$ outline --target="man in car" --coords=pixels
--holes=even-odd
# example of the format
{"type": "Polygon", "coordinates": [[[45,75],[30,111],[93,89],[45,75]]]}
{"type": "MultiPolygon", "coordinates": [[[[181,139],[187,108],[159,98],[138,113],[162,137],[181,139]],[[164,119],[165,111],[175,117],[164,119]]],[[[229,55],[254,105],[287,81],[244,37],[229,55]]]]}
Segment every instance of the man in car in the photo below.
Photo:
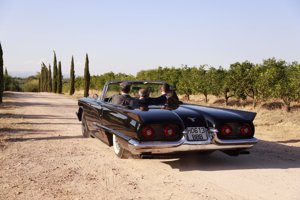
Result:
{"type": "Polygon", "coordinates": [[[139,90],[139,97],[138,101],[139,109],[143,111],[145,111],[149,110],[148,107],[149,104],[151,100],[149,97],[150,93],[149,93],[148,89],[143,88],[139,90]]]}
{"type": "Polygon", "coordinates": [[[127,82],[123,82],[121,83],[120,84],[120,93],[116,95],[115,94],[112,98],[112,102],[113,104],[122,105],[130,105],[133,99],[129,94],[130,90],[130,84],[127,82]]]}
{"type": "Polygon", "coordinates": [[[180,103],[179,99],[175,91],[172,90],[169,84],[165,83],[161,86],[161,96],[157,98],[152,98],[150,102],[150,104],[155,105],[162,105],[162,108],[165,109],[174,109],[178,108],[178,107],[180,103]]]}

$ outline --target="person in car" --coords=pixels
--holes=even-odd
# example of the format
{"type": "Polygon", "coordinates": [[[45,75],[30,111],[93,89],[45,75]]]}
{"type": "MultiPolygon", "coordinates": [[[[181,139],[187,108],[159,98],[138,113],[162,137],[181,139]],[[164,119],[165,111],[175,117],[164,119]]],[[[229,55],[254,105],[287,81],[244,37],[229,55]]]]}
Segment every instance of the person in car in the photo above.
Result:
{"type": "Polygon", "coordinates": [[[151,105],[162,105],[162,108],[165,109],[174,109],[178,108],[178,107],[180,103],[179,99],[175,91],[173,90],[172,89],[170,85],[166,83],[165,83],[161,86],[160,91],[161,89],[161,96],[156,98],[152,98],[150,102],[151,105]]]}
{"type": "Polygon", "coordinates": [[[139,90],[139,97],[138,101],[139,109],[143,111],[146,111],[150,109],[148,107],[151,99],[149,97],[150,94],[148,89],[143,88],[139,90]]]}
{"type": "Polygon", "coordinates": [[[131,85],[127,82],[123,82],[121,83],[120,84],[120,90],[119,94],[117,94],[112,97],[112,101],[110,101],[114,104],[121,105],[128,105],[132,104],[133,99],[129,94],[131,87],[131,85]]]}

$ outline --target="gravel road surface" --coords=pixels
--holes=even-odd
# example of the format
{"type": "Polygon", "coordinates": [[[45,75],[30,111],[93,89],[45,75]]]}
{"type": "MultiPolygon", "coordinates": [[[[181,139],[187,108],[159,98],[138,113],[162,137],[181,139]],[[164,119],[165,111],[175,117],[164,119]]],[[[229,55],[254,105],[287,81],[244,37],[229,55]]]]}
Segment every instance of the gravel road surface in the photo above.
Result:
{"type": "Polygon", "coordinates": [[[190,199],[273,199],[300,199],[300,147],[299,142],[289,146],[289,140],[278,142],[272,142],[265,139],[260,141],[251,151],[251,155],[242,155],[238,157],[230,157],[220,152],[216,152],[210,155],[201,155],[197,153],[149,159],[120,159],[115,156],[112,149],[96,139],[81,137],[81,124],[76,120],[77,101],[67,96],[47,93],[23,93],[7,92],[4,99],[5,103],[0,106],[0,200],[65,199],[121,199],[167,199],[190,199]]]}

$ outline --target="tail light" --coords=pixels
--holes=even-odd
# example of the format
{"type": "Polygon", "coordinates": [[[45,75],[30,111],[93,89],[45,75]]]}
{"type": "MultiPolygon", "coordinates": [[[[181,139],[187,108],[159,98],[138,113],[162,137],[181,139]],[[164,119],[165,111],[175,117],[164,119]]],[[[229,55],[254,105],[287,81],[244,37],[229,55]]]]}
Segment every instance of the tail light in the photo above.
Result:
{"type": "Polygon", "coordinates": [[[243,125],[240,129],[240,131],[241,135],[246,136],[252,135],[252,130],[250,126],[248,125],[243,125]]]}
{"type": "Polygon", "coordinates": [[[233,131],[231,126],[228,125],[224,125],[221,129],[221,131],[222,135],[227,136],[231,135],[233,131]]]}
{"type": "Polygon", "coordinates": [[[169,137],[173,137],[175,134],[175,129],[173,127],[167,126],[165,127],[164,127],[163,131],[164,129],[164,136],[168,138],[169,137]]]}
{"type": "Polygon", "coordinates": [[[141,132],[143,137],[146,139],[150,139],[154,137],[154,133],[155,133],[153,128],[151,126],[147,126],[143,128],[141,132]]]}

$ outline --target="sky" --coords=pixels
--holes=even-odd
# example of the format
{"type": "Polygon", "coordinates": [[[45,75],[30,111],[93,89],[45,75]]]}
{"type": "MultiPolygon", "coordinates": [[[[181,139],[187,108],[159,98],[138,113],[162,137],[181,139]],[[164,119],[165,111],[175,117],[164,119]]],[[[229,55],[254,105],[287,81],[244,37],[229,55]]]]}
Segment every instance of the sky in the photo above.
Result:
{"type": "Polygon", "coordinates": [[[282,59],[288,62],[296,61],[300,62],[300,1],[295,0],[155,0],[50,0],[0,0],[0,40],[4,54],[4,64],[10,75],[17,76],[35,75],[39,71],[42,62],[53,65],[53,50],[55,50],[57,57],[62,63],[62,72],[67,78],[70,69],[71,57],[74,56],[76,75],[83,75],[85,56],[87,52],[90,62],[90,73],[94,75],[108,72],[125,73],[134,75],[141,70],[152,69],[160,66],[179,67],[183,65],[194,66],[204,65],[227,68],[233,63],[247,60],[254,63],[261,63],[263,59],[271,58],[282,59]]]}

